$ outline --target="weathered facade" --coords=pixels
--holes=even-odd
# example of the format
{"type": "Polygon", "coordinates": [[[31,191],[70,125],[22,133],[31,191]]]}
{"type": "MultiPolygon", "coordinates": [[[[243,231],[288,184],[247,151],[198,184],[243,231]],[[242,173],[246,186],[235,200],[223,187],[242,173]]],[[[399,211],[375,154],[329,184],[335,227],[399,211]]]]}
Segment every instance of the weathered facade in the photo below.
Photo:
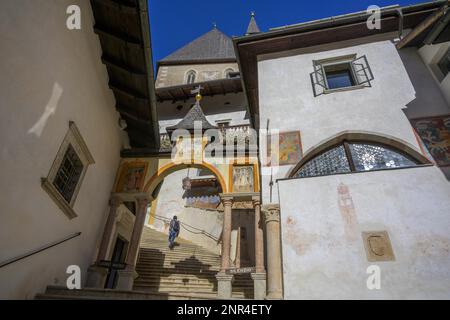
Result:
{"type": "Polygon", "coordinates": [[[78,297],[124,299],[254,298],[259,299],[382,299],[449,298],[450,158],[450,13],[448,0],[403,7],[388,7],[381,10],[381,29],[368,29],[366,11],[260,32],[253,12],[245,35],[231,39],[215,27],[157,63],[156,79],[153,72],[146,0],[95,0],[76,2],[83,12],[81,31],[66,28],[68,1],[11,2],[2,9],[1,30],[9,36],[0,57],[5,76],[0,86],[6,102],[2,106],[2,161],[6,177],[2,181],[3,218],[1,225],[0,297],[5,299],[78,297]],[[170,221],[176,214],[181,225],[176,247],[166,247],[170,221]],[[68,266],[79,266],[81,290],[67,290],[68,266]],[[35,19],[42,19],[41,28],[34,28],[35,19]]]}
{"type": "MultiPolygon", "coordinates": [[[[261,183],[263,204],[278,208],[281,233],[282,263],[278,262],[276,270],[282,273],[284,299],[386,299],[449,298],[449,240],[446,230],[450,227],[449,177],[444,155],[436,150],[435,142],[448,151],[448,125],[429,133],[426,118],[430,117],[447,123],[449,118],[445,69],[436,70],[438,62],[445,58],[448,39],[423,45],[423,39],[433,26],[428,25],[426,30],[416,22],[419,16],[425,21],[443,19],[448,15],[447,3],[442,2],[401,8],[382,10],[381,30],[370,30],[365,27],[367,15],[350,14],[338,18],[275,29],[261,35],[236,39],[234,44],[241,55],[241,73],[249,95],[250,107],[257,116],[259,127],[264,128],[268,122],[271,128],[280,130],[271,139],[280,139],[279,166],[273,166],[265,160],[268,146],[260,149],[260,158],[263,164],[261,183]],[[366,283],[373,266],[379,267],[381,280],[379,290],[371,290],[366,283]],[[402,12],[402,29],[398,29],[398,14],[402,12]],[[300,139],[290,138],[295,131],[300,139]],[[346,28],[354,32],[346,33],[346,28]]],[[[260,144],[268,144],[266,135],[260,135],[260,144]]],[[[279,279],[277,290],[281,294],[279,279]]]]}

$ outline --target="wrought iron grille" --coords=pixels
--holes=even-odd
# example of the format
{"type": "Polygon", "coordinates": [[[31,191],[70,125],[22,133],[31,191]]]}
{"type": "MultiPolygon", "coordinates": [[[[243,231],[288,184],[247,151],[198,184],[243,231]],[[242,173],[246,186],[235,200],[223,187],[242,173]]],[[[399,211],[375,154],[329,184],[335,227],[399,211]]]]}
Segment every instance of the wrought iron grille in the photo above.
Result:
{"type": "Polygon", "coordinates": [[[65,200],[70,203],[83,170],[83,164],[70,143],[54,179],[53,184],[65,200]]]}

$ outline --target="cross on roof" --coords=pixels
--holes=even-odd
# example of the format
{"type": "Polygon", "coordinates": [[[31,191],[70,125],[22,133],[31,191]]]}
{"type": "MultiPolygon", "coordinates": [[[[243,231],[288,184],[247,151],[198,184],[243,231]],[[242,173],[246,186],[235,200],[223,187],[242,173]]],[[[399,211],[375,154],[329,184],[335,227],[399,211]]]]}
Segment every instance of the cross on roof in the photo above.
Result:
{"type": "Polygon", "coordinates": [[[192,90],[191,89],[191,94],[201,94],[201,90],[205,88],[200,85],[199,85],[196,87],[192,90]]]}

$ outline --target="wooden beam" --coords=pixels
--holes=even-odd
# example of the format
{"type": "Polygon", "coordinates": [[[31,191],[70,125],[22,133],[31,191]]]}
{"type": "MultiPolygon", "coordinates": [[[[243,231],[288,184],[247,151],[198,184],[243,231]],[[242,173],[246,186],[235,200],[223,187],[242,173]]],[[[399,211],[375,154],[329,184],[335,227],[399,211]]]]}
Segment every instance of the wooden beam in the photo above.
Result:
{"type": "Polygon", "coordinates": [[[110,81],[109,84],[109,88],[115,91],[117,91],[132,98],[146,101],[147,102],[149,101],[148,98],[137,92],[136,91],[117,84],[115,84],[110,81]]]}
{"type": "Polygon", "coordinates": [[[120,2],[109,0],[92,0],[90,1],[94,4],[98,4],[111,8],[118,10],[124,13],[131,14],[137,14],[137,7],[130,4],[126,2],[120,2]]]}
{"type": "Polygon", "coordinates": [[[409,33],[402,39],[396,44],[396,48],[399,49],[403,48],[407,45],[414,39],[431,26],[442,17],[444,16],[448,9],[450,1],[447,2],[447,3],[442,6],[439,10],[429,16],[422,22],[418,25],[409,33]]]}
{"type": "Polygon", "coordinates": [[[140,122],[144,124],[149,125],[151,124],[151,121],[143,118],[138,115],[134,112],[131,112],[123,107],[116,105],[116,110],[122,115],[126,117],[135,121],[140,122]]]}
{"type": "Polygon", "coordinates": [[[120,35],[112,31],[108,30],[107,30],[103,27],[102,27],[95,25],[94,28],[94,32],[99,35],[105,36],[111,39],[114,39],[125,43],[128,45],[137,46],[141,48],[143,48],[143,46],[140,40],[138,39],[132,38],[128,36],[122,35],[120,35]]]}
{"type": "Polygon", "coordinates": [[[131,67],[120,62],[116,61],[113,60],[113,59],[103,55],[101,59],[104,64],[111,67],[120,69],[134,75],[147,77],[147,73],[131,67]]]}

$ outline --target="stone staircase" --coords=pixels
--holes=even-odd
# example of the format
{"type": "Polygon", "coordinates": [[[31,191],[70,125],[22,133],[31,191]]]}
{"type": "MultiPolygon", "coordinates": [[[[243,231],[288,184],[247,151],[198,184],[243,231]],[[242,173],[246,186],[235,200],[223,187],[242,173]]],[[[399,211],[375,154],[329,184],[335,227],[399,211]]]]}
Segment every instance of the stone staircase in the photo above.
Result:
{"type": "MultiPolygon", "coordinates": [[[[192,295],[197,297],[210,298],[217,298],[217,281],[215,277],[219,270],[221,257],[217,254],[213,253],[202,247],[182,239],[177,239],[174,249],[168,249],[167,235],[146,227],[145,226],[141,241],[139,256],[137,261],[136,270],[139,275],[134,284],[134,290],[139,291],[165,294],[172,295],[192,295]]],[[[253,282],[249,274],[247,275],[236,275],[233,284],[233,294],[232,298],[239,299],[253,299],[253,282]]]]}
{"type": "MultiPolygon", "coordinates": [[[[217,282],[215,276],[220,266],[220,256],[192,243],[182,239],[176,239],[176,245],[172,250],[168,248],[167,235],[144,226],[136,269],[139,275],[135,281],[133,291],[128,291],[109,289],[86,288],[79,290],[71,290],[61,286],[47,286],[45,293],[36,295],[36,299],[43,300],[65,300],[69,299],[86,300],[122,300],[126,299],[135,300],[186,300],[217,299],[217,282]]],[[[253,299],[253,282],[249,275],[236,275],[233,284],[233,299],[253,299]]]]}

